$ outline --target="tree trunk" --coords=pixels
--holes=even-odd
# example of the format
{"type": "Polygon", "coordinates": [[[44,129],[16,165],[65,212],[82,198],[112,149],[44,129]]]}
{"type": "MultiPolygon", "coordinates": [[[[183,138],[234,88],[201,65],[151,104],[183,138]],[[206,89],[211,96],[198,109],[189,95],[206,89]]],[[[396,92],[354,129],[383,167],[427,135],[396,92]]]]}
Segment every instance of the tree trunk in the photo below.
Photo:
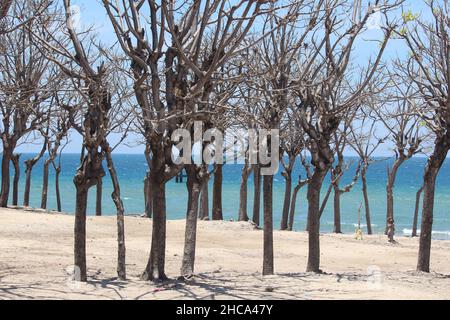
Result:
{"type": "Polygon", "coordinates": [[[55,187],[57,206],[57,210],[58,212],[62,212],[61,200],[59,183],[59,179],[61,171],[61,167],[59,165],[55,170],[55,187]]]}
{"type": "Polygon", "coordinates": [[[283,208],[281,221],[280,230],[288,230],[289,210],[291,200],[292,182],[292,171],[290,170],[286,170],[283,175],[285,179],[285,190],[283,208]]]}
{"type": "Polygon", "coordinates": [[[152,193],[151,195],[153,198],[153,211],[152,234],[151,250],[147,266],[142,276],[142,280],[163,281],[167,280],[165,273],[165,260],[166,238],[166,205],[165,182],[158,177],[159,173],[155,170],[152,170],[150,176],[150,181],[152,193]]]}
{"type": "Polygon", "coordinates": [[[13,187],[13,200],[12,204],[15,206],[19,205],[18,204],[18,194],[20,175],[20,154],[13,154],[11,160],[13,164],[14,168],[14,172],[13,187]]]}
{"type": "Polygon", "coordinates": [[[361,171],[362,186],[365,208],[365,214],[368,234],[371,235],[373,234],[371,222],[371,217],[370,210],[368,193],[367,186],[367,176],[366,178],[367,169],[366,165],[363,165],[362,172],[361,171]]]}
{"type": "Polygon", "coordinates": [[[342,194],[338,187],[334,185],[334,227],[333,232],[339,234],[343,233],[342,232],[341,227],[340,206],[340,198],[342,194]]]}
{"type": "Polygon", "coordinates": [[[213,198],[212,219],[215,220],[223,220],[222,201],[222,192],[223,174],[222,172],[223,168],[223,164],[215,164],[216,168],[214,173],[213,192],[213,198]]]}
{"type": "Polygon", "coordinates": [[[274,266],[273,243],[273,179],[273,175],[265,175],[263,181],[263,200],[264,222],[264,231],[263,266],[263,275],[270,275],[274,274],[274,266]]]}
{"type": "Polygon", "coordinates": [[[84,151],[86,147],[83,145],[81,159],[81,163],[74,177],[73,181],[76,189],[75,228],[74,226],[75,239],[74,248],[75,266],[79,268],[79,272],[80,278],[76,280],[87,282],[86,251],[86,212],[87,208],[88,192],[90,188],[97,184],[98,180],[102,178],[105,174],[104,170],[102,166],[103,155],[94,148],[90,147],[88,151],[88,155],[85,155],[84,151]]]}
{"type": "Polygon", "coordinates": [[[319,235],[320,231],[320,213],[319,209],[320,203],[320,193],[323,181],[327,172],[324,170],[316,167],[310,181],[307,194],[308,204],[308,218],[309,242],[309,247],[307,267],[307,272],[321,273],[320,266],[320,239],[319,235]]]}
{"type": "Polygon", "coordinates": [[[248,164],[246,163],[243,168],[242,173],[240,189],[239,213],[238,217],[238,221],[247,221],[249,220],[247,212],[247,202],[248,196],[247,198],[248,191],[247,193],[248,187],[248,179],[249,171],[248,164]]]}
{"type": "MultiPolygon", "coordinates": [[[[399,168],[404,161],[401,157],[395,161],[391,171],[388,167],[388,179],[386,187],[387,199],[386,223],[385,233],[387,236],[388,228],[388,222],[391,218],[394,222],[394,196],[393,191],[395,183],[397,173],[399,168]]],[[[393,221],[392,223],[395,228],[395,224],[393,221]]]]}
{"type": "Polygon", "coordinates": [[[294,219],[296,206],[297,196],[301,188],[301,185],[297,185],[294,189],[293,196],[292,194],[292,199],[290,207],[289,220],[288,227],[287,231],[292,231],[293,229],[294,219]]]}
{"type": "Polygon", "coordinates": [[[49,171],[49,167],[51,160],[51,159],[49,158],[45,160],[43,168],[43,181],[42,185],[41,202],[41,209],[45,209],[47,208],[48,188],[49,171]]]}
{"type": "Polygon", "coordinates": [[[413,219],[412,236],[413,237],[417,237],[417,232],[418,220],[420,201],[421,195],[423,191],[424,187],[423,186],[417,191],[416,195],[415,210],[413,219]]]}
{"type": "Polygon", "coordinates": [[[76,205],[75,216],[74,239],[74,264],[78,270],[77,270],[80,278],[75,280],[86,282],[87,280],[86,253],[86,210],[87,206],[88,190],[85,186],[75,183],[76,187],[76,205]]]}
{"type": "Polygon", "coordinates": [[[7,207],[8,203],[9,194],[10,186],[10,163],[12,156],[12,150],[4,147],[2,161],[2,179],[1,194],[0,201],[1,207],[7,207]]]}
{"type": "Polygon", "coordinates": [[[199,208],[199,199],[201,184],[197,175],[197,170],[194,165],[188,165],[185,167],[187,174],[187,185],[189,197],[186,220],[184,250],[181,269],[181,275],[185,278],[189,278],[193,275],[195,262],[196,237],[198,212],[199,208]]]}
{"type": "Polygon", "coordinates": [[[25,161],[26,168],[25,169],[25,174],[26,178],[25,183],[24,196],[23,205],[24,207],[28,207],[29,205],[29,201],[31,182],[31,177],[32,169],[34,165],[32,161],[26,160],[28,161],[25,161]]]}
{"type": "Polygon", "coordinates": [[[150,177],[149,179],[150,174],[148,171],[144,180],[144,193],[145,211],[145,215],[148,219],[152,217],[153,205],[153,200],[151,188],[150,177]]]}
{"type": "MultiPolygon", "coordinates": [[[[120,193],[120,186],[118,178],[113,161],[109,146],[106,146],[106,157],[108,168],[110,175],[113,187],[113,191],[111,195],[113,201],[116,207],[117,221],[117,231],[118,251],[117,270],[118,278],[122,280],[126,280],[126,253],[125,238],[124,215],[124,209],[123,204],[120,193]]],[[[102,179],[98,180],[102,182],[102,179]]]]}
{"type": "Polygon", "coordinates": [[[252,219],[254,223],[258,226],[260,225],[260,212],[261,190],[261,176],[260,169],[258,165],[255,165],[253,169],[254,185],[254,189],[253,210],[253,217],[252,219]]]}
{"type": "Polygon", "coordinates": [[[426,272],[430,272],[430,258],[433,217],[435,186],[437,176],[447,155],[449,149],[446,137],[445,136],[437,139],[435,145],[435,149],[428,162],[424,176],[424,192],[420,238],[419,252],[417,268],[418,271],[426,272]]]}
{"type": "Polygon", "coordinates": [[[202,220],[209,220],[209,196],[208,192],[209,192],[208,184],[208,180],[204,182],[203,183],[201,189],[201,197],[199,213],[199,218],[202,220]]]}
{"type": "Polygon", "coordinates": [[[102,189],[103,183],[102,179],[99,179],[96,186],[96,216],[102,216],[102,189]]]}
{"type": "Polygon", "coordinates": [[[320,207],[319,216],[319,218],[321,218],[324,211],[326,207],[327,203],[329,199],[330,194],[331,196],[331,192],[333,189],[333,185],[331,182],[327,190],[327,192],[324,198],[320,207]]]}
{"type": "Polygon", "coordinates": [[[47,147],[47,138],[46,136],[43,146],[38,154],[34,157],[25,161],[26,170],[25,168],[26,178],[24,196],[24,201],[23,205],[26,207],[30,206],[29,205],[29,201],[31,184],[31,175],[33,167],[35,166],[37,162],[41,159],[44,154],[47,147]]]}

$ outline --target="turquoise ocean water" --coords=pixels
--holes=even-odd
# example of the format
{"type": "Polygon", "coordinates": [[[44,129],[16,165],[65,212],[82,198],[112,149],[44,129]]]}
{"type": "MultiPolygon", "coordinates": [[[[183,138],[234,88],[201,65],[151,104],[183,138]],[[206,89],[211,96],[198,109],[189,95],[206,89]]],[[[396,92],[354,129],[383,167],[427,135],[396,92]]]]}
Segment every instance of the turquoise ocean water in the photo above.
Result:
{"type": "MultiPolygon", "coordinates": [[[[416,192],[422,182],[423,171],[426,164],[426,158],[414,158],[405,163],[399,171],[394,191],[395,199],[395,215],[397,235],[408,235],[411,231],[416,192]]],[[[127,214],[141,214],[144,209],[143,180],[147,168],[144,156],[133,154],[115,154],[114,159],[119,177],[124,205],[127,214]]],[[[368,172],[368,186],[374,231],[380,233],[384,231],[386,200],[385,186],[387,165],[393,160],[386,160],[373,163],[368,172]]],[[[450,161],[447,160],[441,170],[437,185],[435,207],[434,230],[433,238],[450,239],[450,161]]],[[[237,219],[239,200],[239,187],[241,176],[242,164],[228,164],[224,166],[223,197],[224,219],[237,219]]],[[[62,172],[60,178],[63,211],[73,213],[75,206],[75,189],[72,181],[74,173],[79,163],[79,154],[63,154],[62,159],[62,172]]],[[[358,208],[363,199],[359,181],[351,192],[343,195],[341,204],[342,228],[344,233],[353,233],[358,220],[358,208]]],[[[185,185],[171,181],[167,185],[167,213],[169,219],[183,219],[186,212],[187,194],[185,185]]],[[[279,172],[274,179],[274,220],[275,228],[279,227],[280,219],[284,196],[284,179],[279,172]]],[[[30,206],[40,207],[42,181],[43,159],[33,169],[30,206]]],[[[306,187],[298,195],[294,230],[304,230],[307,210],[306,187]]],[[[109,176],[105,176],[103,187],[103,214],[108,215],[115,214],[115,209],[110,197],[112,189],[109,176]]],[[[331,232],[333,227],[333,201],[332,194],[322,218],[321,227],[322,232],[331,232]]],[[[48,209],[56,209],[56,199],[54,189],[54,171],[51,167],[49,186],[48,209]]],[[[23,201],[24,175],[23,161],[32,157],[32,154],[21,154],[22,169],[20,183],[19,205],[23,201]]],[[[353,166],[343,178],[343,184],[352,181],[357,158],[346,158],[353,166]]],[[[249,216],[252,212],[253,186],[253,178],[250,176],[248,188],[248,204],[249,216]]],[[[95,214],[95,188],[91,188],[89,197],[88,214],[95,214]]],[[[294,170],[294,177],[304,173],[298,162],[294,170]]],[[[329,182],[327,177],[322,195],[326,192],[329,182]]],[[[362,214],[362,224],[365,228],[364,208],[362,214]]],[[[210,186],[210,202],[212,197],[210,186]]]]}

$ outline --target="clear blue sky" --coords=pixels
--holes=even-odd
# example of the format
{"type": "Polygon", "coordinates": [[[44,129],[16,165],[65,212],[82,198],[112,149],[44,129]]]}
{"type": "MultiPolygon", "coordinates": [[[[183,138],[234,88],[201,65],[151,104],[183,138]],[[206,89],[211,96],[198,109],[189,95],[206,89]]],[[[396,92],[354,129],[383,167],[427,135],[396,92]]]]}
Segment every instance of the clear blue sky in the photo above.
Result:
{"type": "MultiPolygon", "coordinates": [[[[100,0],[72,0],[72,5],[77,5],[80,9],[80,21],[82,26],[94,25],[99,37],[104,44],[115,43],[116,39],[108,18],[102,5],[100,0]]],[[[378,30],[369,30],[358,42],[355,47],[355,59],[357,63],[366,61],[374,52],[374,44],[366,41],[363,39],[372,39],[382,36],[382,31],[378,30]]],[[[401,41],[393,40],[388,47],[385,55],[385,59],[401,56],[405,53],[406,48],[402,45],[401,41]]],[[[426,6],[422,0],[406,0],[404,6],[406,10],[410,9],[413,13],[419,13],[428,14],[425,10],[426,6]]],[[[72,132],[70,139],[71,141],[64,152],[73,153],[79,153],[82,139],[77,133],[72,132]]],[[[117,153],[143,153],[144,146],[137,146],[130,148],[125,145],[121,145],[116,150],[117,153]]],[[[37,144],[27,144],[18,147],[18,152],[36,152],[42,147],[37,144]]],[[[386,144],[378,150],[377,156],[392,156],[389,145],[386,144]]],[[[134,141],[138,141],[143,139],[138,135],[130,135],[127,141],[135,145],[134,141]]],[[[111,136],[112,144],[120,137],[115,136],[111,136]]],[[[353,155],[352,152],[348,152],[348,155],[353,155]]]]}

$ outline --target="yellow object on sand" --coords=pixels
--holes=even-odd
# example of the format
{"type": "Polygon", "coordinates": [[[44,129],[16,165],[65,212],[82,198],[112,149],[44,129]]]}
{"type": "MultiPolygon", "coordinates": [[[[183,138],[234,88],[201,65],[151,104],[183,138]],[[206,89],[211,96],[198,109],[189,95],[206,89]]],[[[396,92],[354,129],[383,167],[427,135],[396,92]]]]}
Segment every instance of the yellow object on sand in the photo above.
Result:
{"type": "Polygon", "coordinates": [[[356,228],[355,235],[355,239],[359,240],[363,240],[363,235],[362,230],[358,228],[357,230],[356,228]]]}

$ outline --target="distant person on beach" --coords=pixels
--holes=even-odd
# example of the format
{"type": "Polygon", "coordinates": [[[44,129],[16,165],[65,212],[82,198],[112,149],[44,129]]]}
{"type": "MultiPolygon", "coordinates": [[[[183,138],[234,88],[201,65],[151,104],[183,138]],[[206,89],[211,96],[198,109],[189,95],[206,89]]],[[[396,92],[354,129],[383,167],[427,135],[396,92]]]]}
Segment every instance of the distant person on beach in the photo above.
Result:
{"type": "Polygon", "coordinates": [[[388,217],[388,228],[387,235],[390,243],[396,243],[396,241],[394,239],[395,231],[395,227],[394,220],[391,216],[389,219],[388,217]]]}

